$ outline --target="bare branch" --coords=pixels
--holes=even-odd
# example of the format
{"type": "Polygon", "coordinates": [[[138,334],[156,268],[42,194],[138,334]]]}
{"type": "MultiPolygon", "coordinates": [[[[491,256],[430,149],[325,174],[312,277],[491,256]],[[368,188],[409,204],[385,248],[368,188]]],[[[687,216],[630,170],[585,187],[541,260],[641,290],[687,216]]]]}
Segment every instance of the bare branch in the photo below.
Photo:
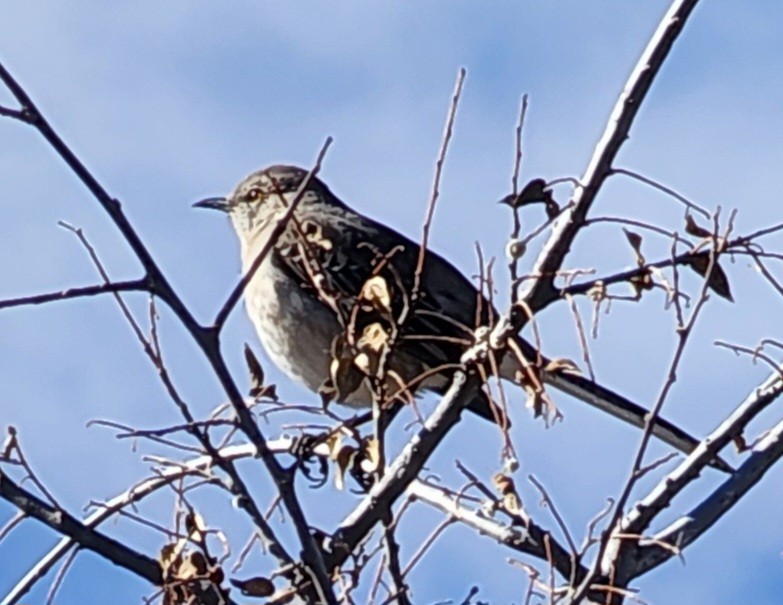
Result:
{"type": "MultiPolygon", "coordinates": [[[[93,551],[115,564],[126,569],[147,580],[154,585],[161,585],[162,575],[159,564],[154,560],[129,548],[117,541],[104,535],[85,525],[61,509],[51,506],[17,485],[11,478],[0,469],[0,496],[30,517],[36,519],[58,532],[67,536],[80,547],[93,551]]],[[[7,602],[12,602],[6,597],[7,602]]]]}
{"type": "Polygon", "coordinates": [[[671,188],[666,186],[659,182],[649,178],[641,174],[627,169],[619,168],[612,168],[610,174],[618,174],[628,176],[663,192],[685,205],[689,210],[693,210],[701,214],[706,218],[710,218],[710,213],[671,188]]]}
{"type": "Polygon", "coordinates": [[[635,117],[660,69],[698,0],[675,0],[661,21],[630,76],[613,110],[603,134],[580,181],[582,185],[574,193],[570,207],[566,210],[534,264],[533,273],[543,276],[529,284],[521,296],[535,312],[553,296],[555,289],[553,283],[554,276],[560,269],[605,179],[611,174],[613,162],[628,135],[635,117]]]}
{"type": "Polygon", "coordinates": [[[575,557],[577,553],[577,548],[564,520],[557,510],[552,499],[551,499],[543,485],[531,474],[527,477],[539,491],[542,497],[542,503],[547,506],[566,540],[573,557],[575,557]]]}
{"type": "MultiPolygon", "coordinates": [[[[121,510],[136,503],[169,484],[191,474],[203,472],[215,466],[215,461],[211,455],[197,457],[176,466],[170,466],[162,470],[158,476],[146,480],[104,503],[102,507],[86,517],[81,523],[87,528],[95,528],[121,510]]],[[[71,537],[67,536],[62,539],[27,572],[4,598],[0,605],[11,605],[18,602],[32,587],[36,581],[44,576],[76,543],[71,537]]],[[[227,461],[255,456],[256,451],[253,445],[243,445],[241,446],[231,446],[220,450],[219,455],[227,461]]],[[[291,447],[291,439],[284,439],[269,444],[277,451],[289,451],[291,447]]]]}
{"type": "MultiPolygon", "coordinates": [[[[739,501],[783,455],[783,422],[776,425],[753,449],[751,454],[732,476],[725,481],[699,504],[668,527],[654,536],[651,544],[641,549],[630,570],[631,578],[638,577],[669,559],[673,556],[670,548],[665,548],[657,544],[659,542],[682,549],[693,542],[711,527],[739,501]]],[[[778,378],[776,388],[780,391],[783,386],[778,378]]]]}
{"type": "Polygon", "coordinates": [[[478,512],[462,506],[458,497],[450,495],[444,490],[417,480],[409,486],[408,493],[448,514],[453,518],[477,530],[482,535],[487,535],[502,544],[517,551],[532,555],[547,562],[547,549],[544,542],[549,541],[549,549],[554,567],[563,578],[577,582],[586,576],[587,569],[574,560],[573,555],[553,538],[550,533],[542,529],[532,521],[525,527],[513,525],[505,525],[478,512]]]}
{"type": "Polygon", "coordinates": [[[23,306],[43,304],[51,302],[93,296],[108,293],[131,292],[142,292],[149,291],[149,286],[145,279],[106,283],[92,286],[68,288],[60,291],[10,299],[0,300],[0,309],[23,306]]]}
{"type": "MultiPolygon", "coordinates": [[[[512,176],[512,195],[516,197],[519,192],[519,180],[523,155],[522,136],[524,125],[528,107],[528,94],[523,94],[518,120],[515,132],[515,149],[514,166],[512,176]]],[[[512,282],[511,301],[512,305],[517,298],[518,282],[518,273],[519,255],[513,255],[509,262],[509,270],[512,282]]],[[[510,243],[518,240],[521,230],[520,207],[516,204],[512,204],[512,218],[513,222],[512,231],[510,235],[510,243]]]]}
{"type": "Polygon", "coordinates": [[[440,194],[440,183],[442,172],[453,131],[457,108],[459,103],[466,74],[465,68],[460,68],[455,87],[438,158],[436,162],[436,168],[432,191],[426,212],[413,284],[410,294],[411,308],[415,305],[419,295],[420,285],[423,272],[429,237],[429,233],[434,215],[435,207],[440,194]]]}
{"type": "MultiPolygon", "coordinates": [[[[578,597],[582,597],[599,578],[611,572],[617,574],[617,562],[622,556],[623,549],[628,548],[631,541],[615,539],[613,533],[642,533],[625,531],[620,523],[624,509],[639,478],[647,448],[653,433],[653,427],[670,391],[677,379],[677,371],[694,325],[706,303],[711,274],[716,265],[719,254],[718,243],[718,213],[714,216],[715,230],[712,247],[700,296],[686,324],[678,310],[678,323],[677,330],[678,340],[666,378],[657,398],[646,419],[644,431],[634,458],[629,477],[619,497],[608,525],[610,529],[602,537],[594,568],[590,577],[585,580],[576,592],[578,597]]],[[[732,221],[730,217],[726,237],[732,228],[732,221]]],[[[622,581],[617,585],[621,587],[626,585],[622,581]]],[[[677,298],[675,304],[679,310],[677,298]]]]}
{"type": "MultiPolygon", "coordinates": [[[[96,198],[126,240],[144,268],[150,292],[163,300],[174,312],[205,354],[236,411],[240,428],[257,447],[259,455],[283,496],[283,501],[295,527],[302,546],[305,565],[316,575],[322,594],[326,596],[329,603],[335,602],[319,547],[315,544],[303,511],[294,491],[291,474],[285,470],[267,448],[265,439],[256,425],[227,368],[219,349],[219,330],[200,326],[172,287],[144,244],[122,211],[119,201],[111,197],[49,124],[24,90],[1,63],[0,78],[18,101],[28,122],[34,126],[96,198]]],[[[223,470],[230,476],[239,503],[258,524],[264,525],[263,516],[251,498],[249,490],[234,468],[228,463],[223,470]]],[[[206,438],[201,442],[206,451],[222,463],[213,447],[206,438]]]]}
{"type": "Polygon", "coordinates": [[[468,375],[458,370],[454,376],[450,387],[424,425],[405,446],[395,460],[389,465],[381,479],[375,483],[368,494],[357,507],[340,525],[334,538],[339,547],[328,559],[329,567],[338,566],[346,559],[347,555],[380,519],[387,515],[390,507],[412,481],[416,478],[434,450],[459,419],[462,410],[475,396],[479,386],[479,381],[475,371],[468,375]]]}
{"type": "Polygon", "coordinates": [[[699,476],[711,458],[731,441],[743,432],[748,423],[783,393],[783,378],[780,373],[776,372],[757,388],[707,437],[700,444],[681,464],[658,483],[647,496],[638,502],[620,523],[621,532],[639,534],[647,530],[652,520],[663,510],[669,506],[674,497],[699,476]]]}

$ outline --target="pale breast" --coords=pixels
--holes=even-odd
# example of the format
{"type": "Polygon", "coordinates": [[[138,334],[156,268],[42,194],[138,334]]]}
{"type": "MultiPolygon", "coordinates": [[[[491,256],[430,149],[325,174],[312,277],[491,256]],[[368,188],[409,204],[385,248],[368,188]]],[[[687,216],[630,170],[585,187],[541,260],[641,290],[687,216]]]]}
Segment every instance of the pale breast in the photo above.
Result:
{"type": "Polygon", "coordinates": [[[247,289],[245,295],[248,313],[270,358],[286,374],[316,392],[328,376],[329,360],[332,340],[339,330],[339,325],[329,310],[317,301],[305,294],[283,274],[274,268],[271,260],[267,260],[262,265],[247,289]]]}

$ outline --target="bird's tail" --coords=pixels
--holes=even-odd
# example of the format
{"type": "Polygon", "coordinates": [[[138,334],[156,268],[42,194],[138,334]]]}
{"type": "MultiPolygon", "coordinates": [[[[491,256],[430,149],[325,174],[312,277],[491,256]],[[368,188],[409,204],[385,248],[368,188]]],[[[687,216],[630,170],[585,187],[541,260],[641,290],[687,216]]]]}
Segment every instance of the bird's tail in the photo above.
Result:
{"type": "MultiPolygon", "coordinates": [[[[520,336],[514,336],[510,344],[513,350],[508,353],[500,365],[499,371],[502,378],[518,383],[520,379],[534,390],[539,389],[542,385],[530,384],[529,380],[541,382],[574,397],[634,426],[644,428],[649,411],[619,394],[569,369],[566,364],[556,364],[540,355],[534,347],[520,336]]],[[[665,419],[657,417],[653,425],[652,434],[662,441],[687,454],[694,450],[700,441],[665,419]]],[[[497,417],[497,410],[493,413],[485,402],[479,402],[470,409],[487,418],[497,417]]],[[[727,472],[732,472],[732,467],[720,458],[715,458],[711,464],[714,468],[727,472]]]]}

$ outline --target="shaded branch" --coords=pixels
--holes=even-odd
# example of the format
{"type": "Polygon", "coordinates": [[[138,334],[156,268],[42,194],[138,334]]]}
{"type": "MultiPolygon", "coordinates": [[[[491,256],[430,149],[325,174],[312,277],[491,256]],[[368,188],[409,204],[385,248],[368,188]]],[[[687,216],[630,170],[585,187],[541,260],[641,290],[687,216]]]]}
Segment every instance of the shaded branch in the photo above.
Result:
{"type": "MultiPolygon", "coordinates": [[[[124,508],[135,504],[164,487],[189,475],[200,474],[216,465],[212,456],[205,455],[194,458],[173,466],[168,466],[159,471],[158,476],[147,479],[126,491],[103,503],[101,507],[80,522],[87,528],[95,528],[124,508]]],[[[20,600],[32,587],[36,581],[46,575],[67,552],[76,545],[76,541],[67,534],[28,571],[22,579],[14,586],[0,603],[0,605],[12,605],[20,600]]],[[[236,446],[228,446],[218,451],[220,456],[225,462],[256,456],[256,448],[251,444],[236,446]]],[[[282,439],[270,443],[270,447],[277,451],[289,451],[291,447],[291,439],[282,439]]]]}

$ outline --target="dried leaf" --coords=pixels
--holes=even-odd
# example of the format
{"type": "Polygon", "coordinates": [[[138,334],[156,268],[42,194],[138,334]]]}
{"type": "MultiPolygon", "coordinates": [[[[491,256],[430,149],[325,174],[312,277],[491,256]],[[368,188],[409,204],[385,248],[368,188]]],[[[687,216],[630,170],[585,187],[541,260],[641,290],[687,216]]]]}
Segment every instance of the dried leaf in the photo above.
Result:
{"type": "Polygon", "coordinates": [[[371,437],[363,440],[361,467],[363,471],[369,474],[376,472],[379,468],[380,464],[380,441],[375,437],[371,437]]]}
{"type": "Polygon", "coordinates": [[[541,203],[545,204],[545,210],[547,215],[550,220],[555,218],[559,214],[560,209],[553,197],[551,191],[547,188],[547,184],[545,180],[540,178],[536,178],[527,183],[518,195],[510,194],[501,199],[499,203],[505,204],[513,208],[517,208],[536,203],[541,203]]]}
{"type": "Polygon", "coordinates": [[[189,558],[190,562],[196,570],[199,575],[206,575],[209,571],[209,565],[208,561],[206,557],[203,553],[196,551],[191,553],[189,558]]]}
{"type": "Polygon", "coordinates": [[[358,389],[366,375],[354,364],[354,351],[345,342],[344,335],[339,335],[334,339],[332,347],[329,378],[319,389],[324,405],[328,404],[331,400],[344,401],[347,397],[358,389]]]}
{"type": "MultiPolygon", "coordinates": [[[[727,275],[717,261],[713,265],[707,284],[710,289],[720,296],[734,303],[734,300],[730,290],[730,286],[727,275]]],[[[705,277],[709,268],[710,262],[709,256],[705,254],[701,254],[691,258],[688,262],[688,266],[701,276],[705,277]]]]}
{"type": "Polygon", "coordinates": [[[704,238],[712,238],[713,234],[708,230],[703,228],[697,225],[691,214],[686,214],[686,224],[685,231],[689,234],[697,237],[704,238]]]}
{"type": "Polygon", "coordinates": [[[518,515],[522,510],[520,498],[519,498],[518,494],[511,492],[513,493],[508,493],[503,496],[503,504],[505,509],[511,514],[518,515]]]}
{"type": "MultiPolygon", "coordinates": [[[[186,557],[182,556],[187,543],[184,538],[174,543],[165,545],[161,550],[159,557],[163,573],[163,605],[190,605],[196,603],[224,603],[227,595],[220,585],[224,579],[224,572],[214,559],[199,551],[190,552],[186,557]]],[[[185,522],[194,531],[204,531],[195,529],[202,523],[196,516],[185,522]]]]}
{"type": "Polygon", "coordinates": [[[365,327],[361,336],[357,343],[358,350],[367,351],[380,352],[389,340],[389,335],[386,331],[381,323],[375,322],[365,327]]]}
{"type": "Polygon", "coordinates": [[[161,566],[162,574],[164,578],[169,577],[176,574],[182,562],[181,556],[181,549],[178,543],[170,543],[163,546],[158,556],[158,560],[161,566]]]}
{"type": "Polygon", "coordinates": [[[378,364],[380,360],[382,352],[389,339],[389,335],[385,330],[381,323],[375,322],[365,327],[361,336],[358,340],[356,346],[359,352],[354,358],[354,363],[365,375],[372,376],[376,375],[378,370],[378,364]]]}
{"type": "Polygon", "coordinates": [[[654,287],[654,283],[652,275],[652,271],[645,267],[645,270],[639,275],[633,277],[629,280],[632,287],[639,298],[644,290],[650,290],[654,287]]]}
{"type": "Polygon", "coordinates": [[[643,240],[642,236],[623,227],[623,230],[628,241],[635,253],[637,265],[641,267],[645,265],[645,259],[641,251],[641,247],[643,240]]]}
{"type": "Polygon", "coordinates": [[[264,373],[261,365],[249,345],[245,342],[244,351],[245,359],[249,370],[251,386],[249,393],[251,397],[258,399],[263,391],[264,389],[264,373]]]}
{"type": "Polygon", "coordinates": [[[526,407],[533,409],[535,418],[542,415],[544,411],[550,408],[551,404],[545,394],[541,373],[541,367],[536,365],[527,365],[529,366],[519,368],[515,371],[514,378],[515,383],[522,386],[527,396],[526,407]]]}
{"type": "Polygon", "coordinates": [[[368,279],[364,284],[360,293],[359,298],[362,302],[369,303],[373,308],[387,313],[391,313],[391,296],[389,290],[387,281],[379,275],[375,275],[368,279]]]}
{"type": "Polygon", "coordinates": [[[550,407],[544,390],[536,387],[526,382],[523,386],[527,396],[526,407],[532,409],[535,417],[541,416],[550,407]]]}
{"type": "Polygon", "coordinates": [[[606,286],[604,282],[599,280],[593,285],[587,293],[587,295],[592,301],[597,303],[602,301],[606,299],[607,295],[606,286]]]}
{"type": "Polygon", "coordinates": [[[333,243],[323,234],[323,226],[313,221],[305,220],[301,222],[301,228],[306,241],[310,244],[321,248],[326,251],[330,251],[333,247],[333,243]]]}
{"type": "Polygon", "coordinates": [[[496,473],[492,478],[493,484],[498,492],[502,495],[514,490],[514,482],[512,478],[507,475],[503,473],[496,473]]]}
{"type": "Polygon", "coordinates": [[[365,353],[358,353],[354,359],[354,363],[364,374],[369,375],[374,374],[372,366],[372,361],[369,355],[365,353]]]}
{"type": "Polygon", "coordinates": [[[517,195],[511,194],[503,198],[500,202],[516,208],[533,203],[539,203],[547,200],[547,192],[545,191],[546,181],[540,178],[536,178],[527,183],[517,195]]]}
{"type": "Polygon", "coordinates": [[[269,579],[262,577],[255,577],[247,580],[241,580],[231,579],[230,581],[233,586],[237,587],[244,596],[257,597],[267,597],[274,593],[274,585],[269,579]]]}
{"type": "Polygon", "coordinates": [[[337,432],[332,432],[326,439],[324,443],[328,448],[328,457],[336,461],[337,454],[342,446],[342,436],[337,432]]]}
{"type": "Polygon", "coordinates": [[[346,445],[339,450],[334,458],[338,470],[335,473],[335,485],[336,489],[340,490],[344,489],[344,479],[346,471],[352,466],[354,456],[357,452],[356,448],[346,445]]]}
{"type": "Polygon", "coordinates": [[[206,529],[206,525],[202,517],[194,511],[190,511],[185,518],[185,527],[189,539],[195,542],[199,543],[203,542],[206,529]]]}
{"type": "Polygon", "coordinates": [[[220,565],[215,565],[210,571],[208,577],[210,581],[217,585],[222,584],[225,579],[225,573],[220,565]]]}
{"type": "Polygon", "coordinates": [[[493,483],[498,491],[503,497],[503,506],[510,514],[519,514],[522,508],[520,499],[517,493],[513,479],[504,473],[496,473],[493,477],[493,483]]]}
{"type": "Polygon", "coordinates": [[[202,554],[197,552],[192,552],[188,558],[184,560],[176,574],[176,581],[183,581],[192,580],[198,578],[206,577],[207,567],[206,560],[202,554]]]}
{"type": "Polygon", "coordinates": [[[257,393],[253,395],[256,399],[264,399],[274,401],[278,401],[278,396],[276,392],[276,385],[272,384],[270,385],[264,385],[257,393]]]}
{"type": "Polygon", "coordinates": [[[322,385],[320,385],[317,391],[321,398],[321,404],[325,411],[330,403],[336,399],[337,395],[337,390],[331,379],[327,379],[322,385]]]}
{"type": "Polygon", "coordinates": [[[579,368],[575,362],[566,358],[554,358],[548,362],[544,369],[548,372],[560,372],[579,375],[582,374],[579,368]]]}

